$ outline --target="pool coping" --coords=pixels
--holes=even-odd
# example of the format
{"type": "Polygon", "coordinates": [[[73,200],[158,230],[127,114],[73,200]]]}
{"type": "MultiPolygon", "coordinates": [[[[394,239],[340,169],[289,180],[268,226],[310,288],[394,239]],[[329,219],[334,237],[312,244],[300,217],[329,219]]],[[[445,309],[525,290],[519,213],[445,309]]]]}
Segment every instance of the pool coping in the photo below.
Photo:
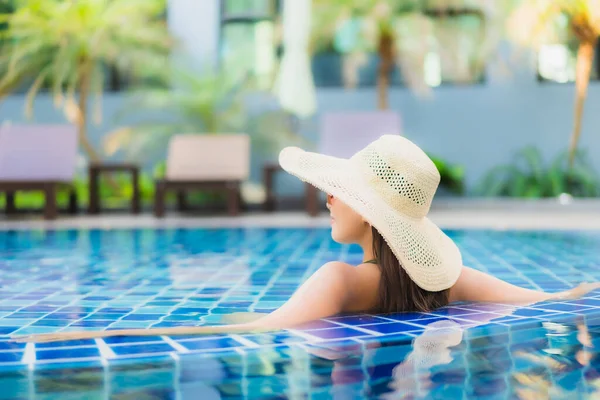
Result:
{"type": "MultiPolygon", "coordinates": [[[[315,217],[311,217],[302,212],[248,212],[236,217],[231,217],[220,214],[205,216],[192,213],[180,213],[172,212],[167,217],[158,219],[148,213],[135,216],[118,213],[108,213],[96,216],[81,215],[75,216],[60,216],[57,220],[49,221],[44,220],[38,215],[31,215],[8,218],[0,218],[0,230],[56,229],[92,229],[179,228],[246,228],[327,227],[331,225],[328,213],[321,213],[315,217]]],[[[600,230],[600,201],[597,206],[575,207],[552,207],[548,206],[532,207],[469,207],[463,204],[455,207],[449,206],[432,208],[428,216],[431,220],[443,229],[482,229],[505,230],[600,230]]]]}

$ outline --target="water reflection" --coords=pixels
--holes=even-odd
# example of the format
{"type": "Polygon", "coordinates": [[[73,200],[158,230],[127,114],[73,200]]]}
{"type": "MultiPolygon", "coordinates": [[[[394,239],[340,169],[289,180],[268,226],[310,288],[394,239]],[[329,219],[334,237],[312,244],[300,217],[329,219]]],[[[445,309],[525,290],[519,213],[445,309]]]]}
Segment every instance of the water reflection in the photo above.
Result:
{"type": "Polygon", "coordinates": [[[403,362],[397,365],[392,369],[391,378],[388,388],[393,391],[381,398],[395,398],[397,393],[425,396],[436,385],[432,380],[433,367],[450,363],[454,360],[451,348],[458,345],[462,342],[464,330],[458,324],[449,320],[435,321],[428,325],[425,331],[413,341],[412,350],[403,362]]]}
{"type": "Polygon", "coordinates": [[[344,399],[359,395],[387,399],[410,398],[450,398],[498,396],[526,399],[532,398],[580,398],[585,393],[597,393],[600,361],[593,344],[600,339],[598,331],[590,330],[582,318],[573,315],[564,317],[560,323],[548,323],[538,320],[523,325],[503,326],[492,322],[509,315],[516,309],[500,306],[497,317],[466,327],[459,321],[448,319],[437,320],[426,325],[422,333],[411,340],[402,335],[393,335],[361,344],[350,341],[340,344],[316,344],[307,350],[315,357],[310,370],[313,386],[305,388],[307,394],[325,386],[327,395],[335,399],[344,399]]]}
{"type": "MultiPolygon", "coordinates": [[[[395,341],[393,337],[369,343],[361,355],[363,369],[366,373],[363,391],[365,395],[387,399],[404,398],[426,398],[437,393],[441,387],[455,394],[463,391],[466,381],[473,378],[468,376],[465,365],[468,360],[467,354],[468,343],[465,339],[465,326],[472,328],[488,323],[495,318],[500,318],[511,314],[516,307],[498,306],[497,309],[490,309],[474,318],[460,319],[441,318],[423,321],[424,330],[408,343],[400,335],[395,341]],[[471,321],[477,319],[476,324],[471,321]]],[[[341,370],[333,381],[344,380],[341,370]]],[[[489,369],[481,366],[477,374],[483,373],[482,369],[489,369]]],[[[490,359],[497,359],[497,355],[490,359]]]]}

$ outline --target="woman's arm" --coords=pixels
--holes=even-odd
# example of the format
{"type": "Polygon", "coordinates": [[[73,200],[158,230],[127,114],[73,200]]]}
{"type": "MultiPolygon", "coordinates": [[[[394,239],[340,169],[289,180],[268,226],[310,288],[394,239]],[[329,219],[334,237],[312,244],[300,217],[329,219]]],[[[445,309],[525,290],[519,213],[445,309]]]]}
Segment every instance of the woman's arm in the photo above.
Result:
{"type": "Polygon", "coordinates": [[[468,267],[464,267],[457,282],[451,290],[451,301],[497,302],[498,303],[528,303],[546,300],[552,296],[544,292],[537,291],[516,286],[485,273],[468,267]]]}
{"type": "Polygon", "coordinates": [[[354,282],[356,274],[355,267],[339,262],[331,262],[324,265],[318,270],[305,282],[299,288],[286,303],[276,310],[251,322],[219,326],[184,327],[94,331],[64,332],[16,337],[15,340],[26,342],[45,342],[97,338],[113,336],[145,336],[178,335],[211,334],[245,332],[261,332],[292,327],[309,321],[334,315],[343,311],[348,303],[352,301],[354,282]]]}
{"type": "Polygon", "coordinates": [[[450,301],[464,301],[485,302],[506,303],[524,305],[547,300],[556,299],[572,299],[580,297],[592,290],[600,288],[600,283],[583,283],[576,287],[566,291],[555,293],[548,293],[541,291],[528,289],[516,286],[485,273],[468,267],[464,267],[457,282],[452,288],[450,292],[450,301]]]}

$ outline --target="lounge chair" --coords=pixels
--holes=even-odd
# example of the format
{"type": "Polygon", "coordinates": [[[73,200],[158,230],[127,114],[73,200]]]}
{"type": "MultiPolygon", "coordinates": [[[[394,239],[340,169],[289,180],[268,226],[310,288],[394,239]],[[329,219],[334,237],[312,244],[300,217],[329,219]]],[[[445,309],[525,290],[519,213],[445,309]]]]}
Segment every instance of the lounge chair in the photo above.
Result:
{"type": "Polygon", "coordinates": [[[15,213],[15,193],[19,191],[43,191],[45,195],[44,219],[55,219],[58,214],[56,195],[59,190],[69,190],[69,213],[77,213],[77,197],[73,182],[75,173],[78,144],[76,128],[70,125],[18,125],[8,124],[0,127],[0,192],[6,193],[6,214],[15,213]]]}
{"type": "Polygon", "coordinates": [[[167,191],[176,191],[178,199],[178,207],[181,212],[185,209],[185,195],[187,191],[196,190],[225,190],[228,194],[228,211],[230,215],[237,215],[240,209],[241,183],[249,177],[250,167],[250,137],[245,134],[181,134],[173,137],[169,143],[165,178],[156,182],[154,213],[156,217],[163,217],[165,213],[165,199],[167,191]]]}
{"type": "MultiPolygon", "coordinates": [[[[324,154],[344,158],[348,158],[377,138],[384,134],[401,134],[401,122],[399,116],[395,111],[384,111],[350,112],[338,112],[324,114],[321,120],[321,127],[317,151],[324,154]]],[[[269,164],[264,167],[265,183],[267,194],[264,208],[268,211],[273,210],[275,198],[272,187],[273,181],[272,174],[282,169],[277,164],[269,164]]],[[[313,185],[305,184],[305,206],[308,213],[312,216],[316,216],[319,210],[318,201],[318,191],[313,185]]]]}

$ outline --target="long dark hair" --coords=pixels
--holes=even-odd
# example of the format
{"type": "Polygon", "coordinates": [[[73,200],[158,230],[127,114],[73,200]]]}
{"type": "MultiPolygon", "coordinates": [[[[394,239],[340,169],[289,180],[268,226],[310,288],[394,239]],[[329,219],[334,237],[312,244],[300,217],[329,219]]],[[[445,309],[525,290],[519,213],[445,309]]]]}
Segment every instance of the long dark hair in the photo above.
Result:
{"type": "Polygon", "coordinates": [[[378,302],[376,312],[381,313],[408,312],[426,312],[448,304],[449,300],[449,289],[437,292],[433,292],[422,289],[413,281],[401,265],[399,261],[378,231],[372,227],[373,245],[373,251],[381,273],[378,302]]]}

